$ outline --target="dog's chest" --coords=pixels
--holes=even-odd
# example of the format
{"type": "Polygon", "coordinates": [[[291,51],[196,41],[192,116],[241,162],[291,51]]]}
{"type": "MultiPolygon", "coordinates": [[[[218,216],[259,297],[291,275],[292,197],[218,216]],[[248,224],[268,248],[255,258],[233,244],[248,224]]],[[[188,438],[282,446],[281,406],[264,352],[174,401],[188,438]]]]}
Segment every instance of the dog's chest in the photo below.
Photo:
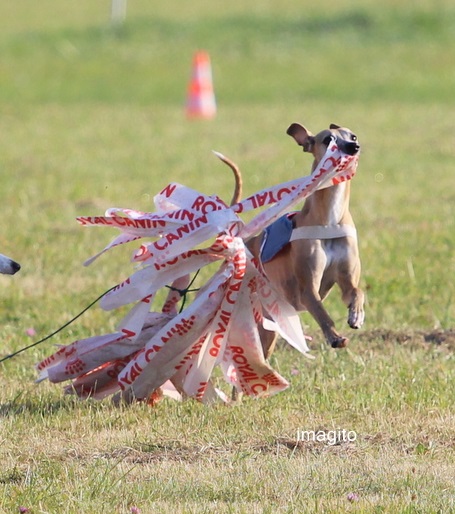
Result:
{"type": "Polygon", "coordinates": [[[342,183],[337,186],[330,188],[330,198],[327,205],[325,209],[327,218],[324,224],[331,225],[335,225],[340,223],[346,209],[346,183],[342,183]]]}
{"type": "Polygon", "coordinates": [[[325,270],[338,265],[342,261],[346,259],[347,250],[346,245],[346,238],[339,238],[333,239],[321,240],[321,248],[324,253],[325,257],[325,270]]]}

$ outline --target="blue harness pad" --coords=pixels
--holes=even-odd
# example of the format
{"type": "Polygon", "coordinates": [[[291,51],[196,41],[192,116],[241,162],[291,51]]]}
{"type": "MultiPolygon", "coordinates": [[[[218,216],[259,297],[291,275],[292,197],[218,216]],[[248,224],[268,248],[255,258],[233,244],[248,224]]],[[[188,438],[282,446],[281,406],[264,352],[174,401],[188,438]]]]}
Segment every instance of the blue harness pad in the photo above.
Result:
{"type": "Polygon", "coordinates": [[[294,213],[288,213],[278,219],[266,228],[264,231],[261,247],[260,259],[264,264],[274,258],[289,242],[293,229],[292,217],[294,213]]]}

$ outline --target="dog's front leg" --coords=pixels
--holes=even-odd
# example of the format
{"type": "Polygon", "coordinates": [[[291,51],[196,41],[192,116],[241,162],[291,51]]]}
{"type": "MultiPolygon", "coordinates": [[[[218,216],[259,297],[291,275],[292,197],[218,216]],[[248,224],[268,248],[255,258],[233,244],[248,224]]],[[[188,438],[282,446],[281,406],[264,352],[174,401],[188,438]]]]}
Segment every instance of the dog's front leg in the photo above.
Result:
{"type": "Polygon", "coordinates": [[[356,247],[352,248],[346,254],[346,258],[339,261],[336,279],[341,291],[343,301],[348,308],[348,323],[351,328],[355,329],[359,329],[363,324],[365,316],[364,309],[364,301],[365,297],[363,292],[358,286],[360,281],[361,265],[358,255],[358,251],[356,247]]]}
{"type": "Polygon", "coordinates": [[[347,337],[342,336],[336,331],[334,322],[329,315],[323,305],[319,294],[315,288],[303,290],[301,294],[301,301],[305,307],[305,308],[313,317],[319,325],[329,345],[333,348],[342,348],[347,345],[348,341],[347,337]]]}
{"type": "Polygon", "coordinates": [[[363,324],[365,316],[364,309],[364,294],[362,290],[355,285],[350,277],[345,277],[347,278],[338,281],[342,294],[343,301],[348,308],[348,323],[351,328],[355,329],[359,329],[363,324]]]}

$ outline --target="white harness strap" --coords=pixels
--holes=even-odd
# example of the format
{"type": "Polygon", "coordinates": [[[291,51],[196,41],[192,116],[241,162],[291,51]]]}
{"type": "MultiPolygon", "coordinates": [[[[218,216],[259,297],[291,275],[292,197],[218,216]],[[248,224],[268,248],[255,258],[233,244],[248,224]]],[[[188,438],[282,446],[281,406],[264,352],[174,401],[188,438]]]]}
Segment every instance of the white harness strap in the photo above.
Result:
{"type": "Polygon", "coordinates": [[[298,227],[293,230],[291,236],[290,241],[302,239],[334,239],[344,237],[351,237],[357,240],[357,232],[355,226],[344,224],[342,225],[307,226],[298,227]]]}

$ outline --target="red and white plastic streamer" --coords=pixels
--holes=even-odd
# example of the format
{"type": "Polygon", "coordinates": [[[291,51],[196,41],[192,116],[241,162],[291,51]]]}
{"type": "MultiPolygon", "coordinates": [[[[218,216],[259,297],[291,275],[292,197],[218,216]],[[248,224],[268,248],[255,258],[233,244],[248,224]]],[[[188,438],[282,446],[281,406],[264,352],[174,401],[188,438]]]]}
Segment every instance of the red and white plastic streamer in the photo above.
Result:
{"type": "Polygon", "coordinates": [[[288,343],[305,355],[309,352],[298,315],[292,306],[279,297],[258,263],[246,248],[244,241],[264,228],[316,190],[351,179],[356,172],[358,157],[343,154],[333,140],[319,165],[311,175],[263,190],[230,207],[217,197],[205,195],[179,184],[172,183],[154,197],[155,213],[146,213],[128,209],[110,208],[103,217],[78,217],[78,222],[85,226],[104,226],[118,228],[122,233],[100,252],[85,263],[90,264],[103,253],[116,246],[147,237],[153,241],[144,242],[134,254],[132,260],[140,264],[140,269],[103,297],[101,307],[108,310],[135,303],[121,322],[117,332],[79,340],[62,348],[36,365],[42,380],[47,378],[52,382],[72,381],[66,390],[82,397],[102,398],[114,394],[116,399],[153,401],[163,390],[174,397],[189,396],[207,404],[217,400],[229,401],[225,395],[212,385],[211,376],[215,367],[219,365],[227,382],[250,396],[263,397],[283,391],[290,384],[264,360],[257,324],[262,322],[265,329],[277,331],[288,343]],[[197,294],[191,304],[178,313],[179,291],[188,287],[190,274],[217,260],[220,264],[219,268],[197,294]],[[171,287],[166,300],[159,312],[151,311],[156,292],[170,283],[171,287]],[[264,206],[268,207],[246,225],[238,215],[264,206]],[[199,246],[210,241],[204,249],[199,246]],[[271,320],[263,317],[265,311],[271,320]]]}

